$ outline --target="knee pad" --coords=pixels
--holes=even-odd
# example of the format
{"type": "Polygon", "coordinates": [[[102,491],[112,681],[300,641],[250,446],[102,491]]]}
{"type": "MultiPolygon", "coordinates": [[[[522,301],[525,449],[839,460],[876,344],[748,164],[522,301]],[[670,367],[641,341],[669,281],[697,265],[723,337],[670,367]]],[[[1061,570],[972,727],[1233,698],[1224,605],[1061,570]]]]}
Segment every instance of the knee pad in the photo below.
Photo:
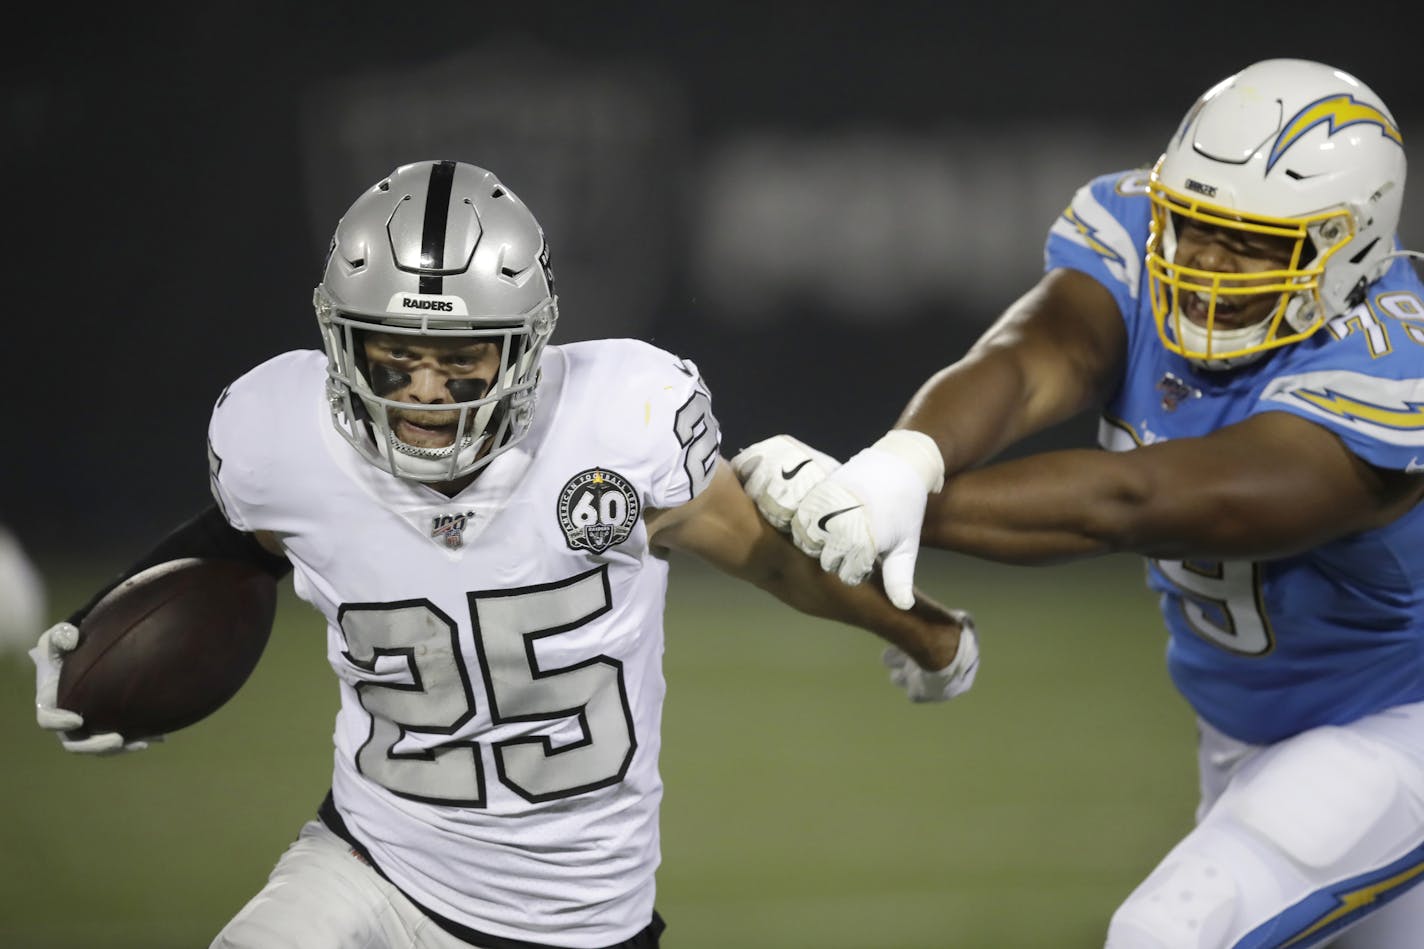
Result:
{"type": "Polygon", "coordinates": [[[1105,949],[1214,949],[1221,944],[1233,919],[1237,901],[1237,884],[1228,869],[1216,861],[1198,854],[1183,853],[1169,856],[1112,916],[1105,949]]]}

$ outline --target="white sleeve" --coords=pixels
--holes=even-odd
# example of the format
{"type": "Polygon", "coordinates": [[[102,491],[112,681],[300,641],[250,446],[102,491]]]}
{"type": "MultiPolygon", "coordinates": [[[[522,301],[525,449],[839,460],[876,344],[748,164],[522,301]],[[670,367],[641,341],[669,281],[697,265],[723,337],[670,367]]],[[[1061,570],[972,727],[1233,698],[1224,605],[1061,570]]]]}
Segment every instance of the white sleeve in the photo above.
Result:
{"type": "Polygon", "coordinates": [[[657,508],[676,507],[694,498],[710,483],[720,456],[720,429],[712,409],[710,393],[694,362],[666,354],[673,368],[663,392],[665,399],[662,409],[669,432],[668,451],[651,480],[650,506],[657,508]]]}
{"type": "Polygon", "coordinates": [[[218,398],[209,421],[208,450],[211,492],[227,520],[236,529],[247,532],[278,529],[283,483],[295,480],[289,445],[311,441],[311,436],[297,425],[307,415],[299,409],[320,396],[315,388],[324,378],[324,356],[314,350],[284,353],[252,369],[228,386],[218,398]]]}

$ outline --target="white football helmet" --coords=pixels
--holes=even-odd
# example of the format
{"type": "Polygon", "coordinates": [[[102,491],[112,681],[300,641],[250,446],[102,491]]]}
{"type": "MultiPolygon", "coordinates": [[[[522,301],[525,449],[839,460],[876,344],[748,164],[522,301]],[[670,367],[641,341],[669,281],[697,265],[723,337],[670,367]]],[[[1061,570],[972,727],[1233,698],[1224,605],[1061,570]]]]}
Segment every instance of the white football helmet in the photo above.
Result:
{"type": "Polygon", "coordinates": [[[425,161],[404,165],[360,196],[338,222],[321,283],[314,290],[314,304],[328,359],[328,394],[333,421],[343,436],[371,462],[397,476],[427,482],[451,481],[475,472],[525,437],[532,423],[541,352],[557,322],[557,303],[542,229],[527,207],[488,171],[461,161],[425,161]],[[366,332],[487,339],[500,346],[501,368],[487,393],[443,407],[459,413],[455,439],[450,447],[433,449],[407,445],[394,435],[386,409],[401,406],[373,388],[361,340],[366,332]]]}
{"type": "Polygon", "coordinates": [[[1303,339],[1362,299],[1365,287],[1389,269],[1404,190],[1406,165],[1400,130],[1382,100],[1358,79],[1330,66],[1304,60],[1276,59],[1255,63],[1212,87],[1192,106],[1150,174],[1152,221],[1147,253],[1150,291],[1159,334],[1166,348],[1210,369],[1228,368],[1255,360],[1268,350],[1303,339]],[[1176,221],[1188,217],[1209,226],[1291,239],[1295,247],[1285,268],[1242,275],[1176,266],[1176,221]],[[1278,292],[1280,301],[1260,323],[1232,329],[1214,328],[1218,300],[1278,292]],[[1197,293],[1208,306],[1205,327],[1183,316],[1181,297],[1197,293]]]}

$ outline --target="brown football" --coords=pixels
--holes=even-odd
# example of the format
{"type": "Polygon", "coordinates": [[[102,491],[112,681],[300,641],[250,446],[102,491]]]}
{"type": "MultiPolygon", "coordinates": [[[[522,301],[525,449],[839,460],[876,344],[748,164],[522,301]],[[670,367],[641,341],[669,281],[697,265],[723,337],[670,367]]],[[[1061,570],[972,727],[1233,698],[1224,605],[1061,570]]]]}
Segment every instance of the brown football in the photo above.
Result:
{"type": "Polygon", "coordinates": [[[277,594],[275,578],[258,568],[237,561],[189,558],[160,563],[126,580],[102,598],[80,623],[78,644],[63,660],[57,694],[58,706],[83,715],[85,734],[117,731],[130,739],[163,735],[188,726],[212,714],[236,693],[253,671],[269,638],[275,612],[277,594]]]}

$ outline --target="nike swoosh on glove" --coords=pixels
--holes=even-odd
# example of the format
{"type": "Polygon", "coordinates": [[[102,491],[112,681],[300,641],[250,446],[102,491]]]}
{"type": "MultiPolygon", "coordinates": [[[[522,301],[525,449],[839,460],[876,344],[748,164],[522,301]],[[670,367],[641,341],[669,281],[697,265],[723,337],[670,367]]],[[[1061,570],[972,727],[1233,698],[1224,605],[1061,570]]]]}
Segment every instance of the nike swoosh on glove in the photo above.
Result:
{"type": "Polygon", "coordinates": [[[888,598],[900,609],[909,609],[914,604],[913,577],[928,494],[943,487],[943,461],[934,439],[923,433],[901,429],[892,431],[848,460],[808,493],[792,518],[792,539],[802,551],[819,560],[824,571],[836,573],[845,584],[858,585],[873,569],[877,558],[882,558],[882,574],[888,598]]]}
{"type": "Polygon", "coordinates": [[[979,664],[979,652],[975,630],[970,615],[956,610],[961,626],[960,641],[954,660],[942,670],[932,671],[923,669],[899,648],[891,646],[884,650],[882,662],[890,671],[891,682],[905,690],[912,703],[947,701],[967,692],[974,684],[979,664]]]}
{"type": "Polygon", "coordinates": [[[781,434],[765,439],[743,449],[730,462],[745,491],[756,505],[762,517],[779,531],[787,533],[794,512],[808,493],[828,475],[841,466],[837,460],[805,444],[792,436],[781,434]]]}

